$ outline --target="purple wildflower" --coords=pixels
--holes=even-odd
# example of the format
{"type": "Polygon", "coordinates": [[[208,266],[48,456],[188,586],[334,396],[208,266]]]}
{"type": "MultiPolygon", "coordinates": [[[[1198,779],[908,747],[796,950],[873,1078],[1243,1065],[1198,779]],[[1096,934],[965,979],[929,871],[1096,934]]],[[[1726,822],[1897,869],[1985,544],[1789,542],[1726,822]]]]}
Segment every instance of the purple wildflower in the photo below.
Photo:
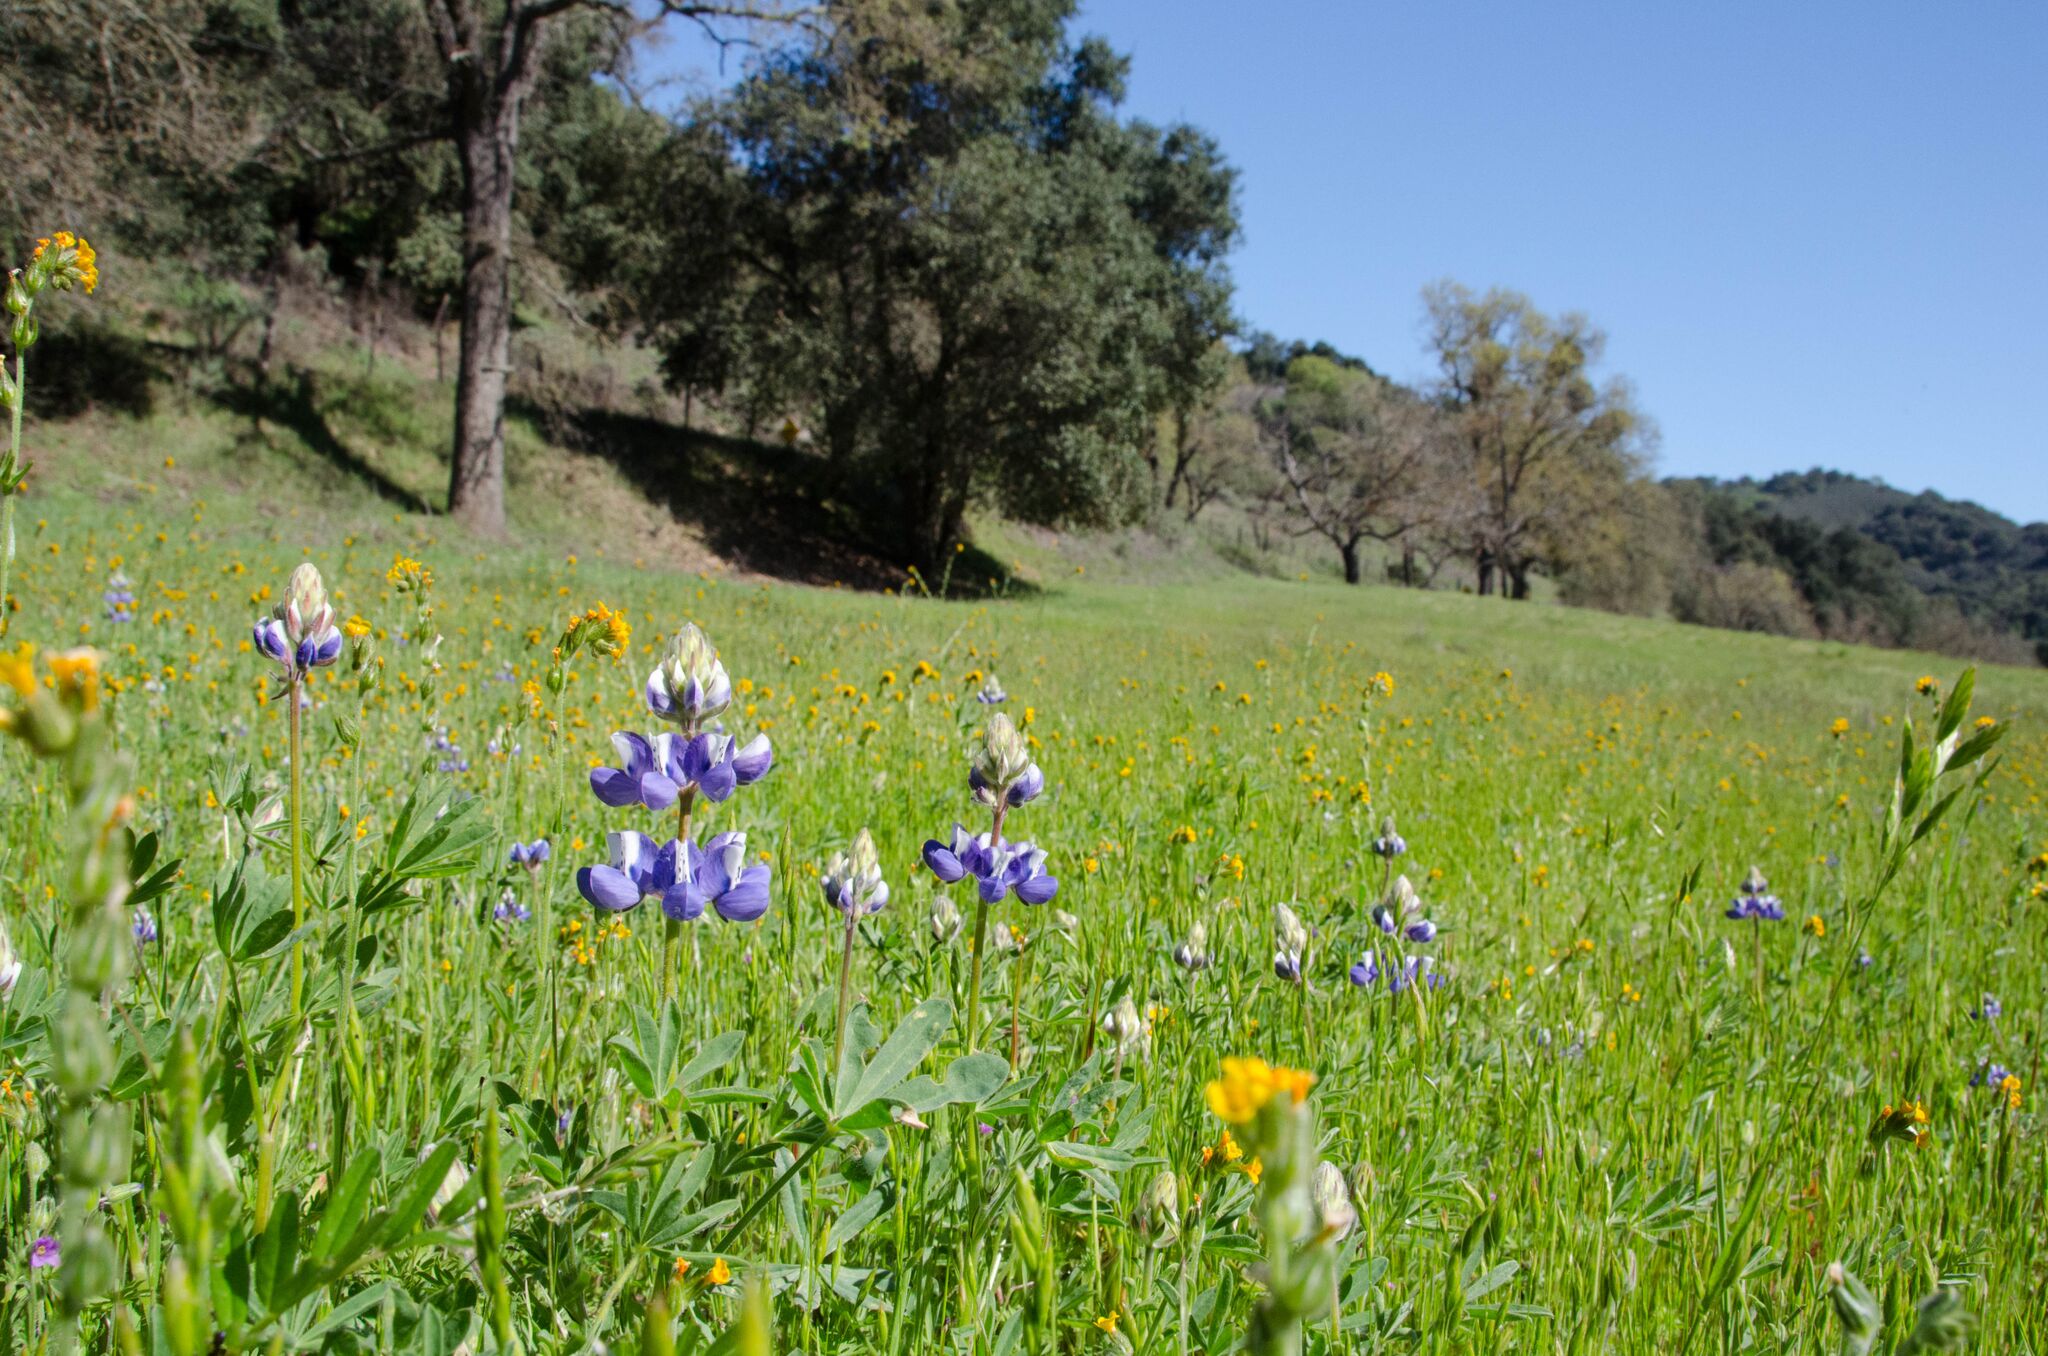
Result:
{"type": "Polygon", "coordinates": [[[59,1242],[54,1236],[43,1235],[33,1241],[30,1258],[30,1269],[35,1270],[59,1266],[61,1259],[61,1251],[59,1242]]]}
{"type": "Polygon", "coordinates": [[[592,791],[603,804],[616,808],[639,806],[654,810],[665,809],[674,803],[681,791],[668,769],[673,761],[671,734],[658,735],[652,741],[633,731],[619,731],[612,735],[612,743],[619,756],[621,766],[593,769],[589,775],[592,791]]]}
{"type": "Polygon", "coordinates": [[[1047,904],[1057,893],[1058,881],[1044,872],[1045,853],[1026,842],[994,843],[989,833],[971,835],[957,822],[950,844],[934,839],[925,843],[922,859],[940,881],[951,884],[973,875],[983,902],[996,903],[1013,891],[1025,904],[1047,904]]]}

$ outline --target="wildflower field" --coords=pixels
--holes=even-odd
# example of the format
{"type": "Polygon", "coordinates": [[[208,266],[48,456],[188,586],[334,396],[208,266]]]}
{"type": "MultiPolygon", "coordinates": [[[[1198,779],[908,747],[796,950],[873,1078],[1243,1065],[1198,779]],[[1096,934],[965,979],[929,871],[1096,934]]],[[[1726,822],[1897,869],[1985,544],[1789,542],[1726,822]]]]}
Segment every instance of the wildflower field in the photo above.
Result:
{"type": "Polygon", "coordinates": [[[149,486],[112,503],[53,479],[11,496],[13,610],[0,656],[0,905],[0,1351],[1512,1352],[2048,1350],[2048,1148],[2036,1099],[2048,954],[2048,681],[2034,671],[1928,672],[1924,659],[1458,597],[1265,580],[1147,589],[1071,583],[994,602],[797,589],[666,572],[657,562],[470,544],[426,516],[231,505],[149,486]]]}

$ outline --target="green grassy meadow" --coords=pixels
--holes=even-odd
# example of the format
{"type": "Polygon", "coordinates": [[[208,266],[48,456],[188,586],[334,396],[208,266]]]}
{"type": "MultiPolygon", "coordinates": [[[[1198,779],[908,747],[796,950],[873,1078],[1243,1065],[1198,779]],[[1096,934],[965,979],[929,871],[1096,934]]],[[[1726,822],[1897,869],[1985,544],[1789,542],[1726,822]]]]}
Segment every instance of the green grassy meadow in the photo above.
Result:
{"type": "MultiPolygon", "coordinates": [[[[1987,781],[1964,792],[1873,900],[1906,716],[1926,739],[1955,666],[1921,656],[1754,637],[1498,600],[1229,575],[1163,586],[1101,582],[1042,562],[1040,591],[972,602],[749,582],[676,571],[582,523],[571,549],[468,543],[434,518],[263,473],[198,472],[131,428],[126,450],[38,477],[21,503],[13,644],[103,650],[108,728],[135,768],[132,832],[157,835],[155,926],[103,1014],[119,1070],[97,1097],[130,1117],[121,1181],[92,1207],[115,1262],[119,1305],[85,1308],[85,1350],[183,1351],[179,1313],[204,1312],[199,1342],[229,1351],[613,1352],[724,1349],[823,1352],[1233,1351],[1263,1300],[1258,1171],[1204,1101],[1226,1055],[1311,1070],[1316,1153],[1342,1173],[1356,1224],[1304,1243],[1335,1258],[1337,1298],[1300,1336],[1309,1352],[1847,1351],[1824,1273],[1838,1260],[1873,1292],[1890,1352],[1938,1287],[1978,1319],[1971,1351],[2048,1350],[2048,1150],[2038,1093],[2047,956],[2047,674],[1985,669],[1971,713],[2012,725],[1987,781]],[[573,884],[617,829],[671,836],[674,815],[600,805],[586,783],[615,729],[652,729],[640,687],[685,619],[709,632],[736,687],[728,728],[774,741],[774,770],[693,818],[695,834],[744,829],[748,859],[773,866],[772,906],[757,924],[703,917],[668,940],[657,906],[600,914],[573,884]],[[1057,900],[991,908],[979,998],[969,993],[976,896],[923,868],[923,841],[987,823],[966,782],[992,673],[1047,782],[1006,824],[1045,850],[1057,900]],[[348,658],[313,675],[304,717],[305,920],[287,908],[288,701],[248,637],[301,559],[320,566],[342,618],[361,617],[382,679],[366,693],[348,658]],[[830,1064],[844,929],[818,874],[866,826],[893,894],[855,935],[847,1064],[830,1064]],[[574,655],[551,693],[552,649],[571,617],[602,601],[631,622],[626,656],[574,655]],[[1383,935],[1370,914],[1395,870],[1409,877],[1440,932],[1426,946],[1383,935]],[[1298,985],[1275,974],[1274,906],[1286,902],[1312,932],[1298,985]],[[1723,917],[1752,864],[1784,902],[1783,922],[1723,917]],[[1368,949],[1383,969],[1426,952],[1442,984],[1351,983],[1368,949]],[[432,572],[424,604],[386,579],[399,555],[432,572]],[[1200,921],[1214,964],[1187,972],[1172,954],[1200,921]],[[535,873],[508,864],[510,845],[546,836],[552,858],[535,873]],[[131,583],[134,620],[110,622],[103,597],[117,571],[131,583]],[[1876,1135],[1882,1109],[1914,1102],[1926,1122],[1876,1135]],[[1388,814],[1408,847],[1389,864],[1371,850],[1388,814]],[[454,1163],[468,1186],[407,1217],[454,1163]],[[1990,1061],[2013,1071],[2019,1096],[1971,1080],[1990,1061]],[[305,996],[294,1019],[292,947],[303,950],[305,996]]],[[[11,740],[0,752],[0,908],[23,971],[0,1014],[0,1349],[67,1350],[63,1264],[30,1265],[78,1148],[62,1142],[53,1077],[72,835],[56,769],[11,740]]]]}

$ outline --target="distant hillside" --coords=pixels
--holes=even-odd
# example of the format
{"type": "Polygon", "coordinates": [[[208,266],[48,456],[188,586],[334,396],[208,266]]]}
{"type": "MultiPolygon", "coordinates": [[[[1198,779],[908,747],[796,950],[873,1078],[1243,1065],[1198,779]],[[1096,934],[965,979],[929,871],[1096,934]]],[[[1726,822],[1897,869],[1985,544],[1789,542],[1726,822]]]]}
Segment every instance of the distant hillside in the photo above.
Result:
{"type": "MultiPolygon", "coordinates": [[[[2040,662],[2048,663],[2048,523],[2020,524],[1972,502],[1948,499],[1932,491],[1910,494],[1879,481],[1832,470],[1816,469],[1801,473],[1783,473],[1764,479],[1673,481],[1694,487],[1716,505],[1724,527],[1771,542],[1771,552],[1805,590],[1798,557],[1828,555],[1837,563],[1853,554],[1860,587],[1873,594],[1885,594],[1901,582],[1924,597],[1949,600],[1971,622],[2028,641],[2040,662]],[[1853,549],[1843,535],[1848,533],[1878,549],[1853,549]]],[[[1825,602],[1809,593],[1809,601],[1819,608],[1825,602]]]]}

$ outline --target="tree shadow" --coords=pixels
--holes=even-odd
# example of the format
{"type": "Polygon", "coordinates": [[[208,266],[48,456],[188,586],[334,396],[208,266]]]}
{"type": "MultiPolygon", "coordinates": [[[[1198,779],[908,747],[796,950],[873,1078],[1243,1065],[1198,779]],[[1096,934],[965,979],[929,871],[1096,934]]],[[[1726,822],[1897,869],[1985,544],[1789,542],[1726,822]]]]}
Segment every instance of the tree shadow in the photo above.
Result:
{"type": "Polygon", "coordinates": [[[255,427],[251,436],[259,437],[265,420],[290,430],[306,447],[338,470],[365,485],[384,500],[421,514],[434,514],[441,511],[422,494],[398,482],[362,456],[334,431],[321,404],[316,373],[294,366],[278,380],[230,382],[213,394],[214,401],[223,409],[250,419],[255,427]]]}
{"type": "MultiPolygon", "coordinates": [[[[657,418],[597,409],[563,411],[516,399],[508,403],[508,412],[533,419],[551,438],[608,461],[644,496],[696,530],[709,548],[736,567],[757,574],[816,585],[870,589],[914,587],[901,552],[887,536],[887,518],[877,500],[815,450],[679,427],[657,418]]],[[[957,595],[987,592],[991,578],[1012,591],[1017,586],[991,556],[972,550],[964,553],[950,592],[957,595]]],[[[925,581],[935,593],[940,583],[925,581]]]]}

